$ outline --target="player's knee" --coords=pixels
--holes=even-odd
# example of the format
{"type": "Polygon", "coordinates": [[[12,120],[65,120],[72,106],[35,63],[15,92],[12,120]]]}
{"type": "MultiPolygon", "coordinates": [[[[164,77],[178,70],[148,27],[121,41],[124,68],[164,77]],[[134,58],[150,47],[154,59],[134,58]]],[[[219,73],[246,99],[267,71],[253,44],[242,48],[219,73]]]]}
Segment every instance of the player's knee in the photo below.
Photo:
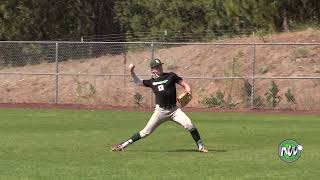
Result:
{"type": "Polygon", "coordinates": [[[193,124],[189,123],[191,124],[187,124],[184,126],[187,130],[191,131],[190,130],[194,129],[194,128],[193,124]]]}
{"type": "Polygon", "coordinates": [[[141,137],[142,138],[146,137],[152,133],[151,131],[141,130],[139,133],[141,137]]]}

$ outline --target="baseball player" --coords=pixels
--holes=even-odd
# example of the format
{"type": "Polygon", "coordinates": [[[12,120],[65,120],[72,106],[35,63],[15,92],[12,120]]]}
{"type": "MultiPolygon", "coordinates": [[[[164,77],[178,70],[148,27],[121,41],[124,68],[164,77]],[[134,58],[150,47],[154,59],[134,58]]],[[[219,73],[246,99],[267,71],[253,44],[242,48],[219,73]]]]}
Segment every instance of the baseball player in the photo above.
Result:
{"type": "Polygon", "coordinates": [[[151,87],[155,95],[156,105],[154,112],[150,119],[144,128],[140,131],[136,133],[129,139],[121,143],[116,145],[111,148],[112,151],[121,151],[131,144],[140,139],[146,137],[152,133],[160,124],[168,120],[171,120],[179,124],[189,131],[197,145],[198,151],[206,153],[208,151],[204,146],[198,131],[187,115],[179,108],[176,105],[176,83],[183,87],[185,91],[191,94],[191,89],[189,85],[180,77],[173,72],[165,73],[163,71],[162,62],[158,59],[153,59],[150,61],[151,73],[156,77],[148,80],[142,80],[136,75],[134,71],[135,65],[131,64],[129,65],[129,69],[131,73],[134,83],[140,86],[151,87]]]}

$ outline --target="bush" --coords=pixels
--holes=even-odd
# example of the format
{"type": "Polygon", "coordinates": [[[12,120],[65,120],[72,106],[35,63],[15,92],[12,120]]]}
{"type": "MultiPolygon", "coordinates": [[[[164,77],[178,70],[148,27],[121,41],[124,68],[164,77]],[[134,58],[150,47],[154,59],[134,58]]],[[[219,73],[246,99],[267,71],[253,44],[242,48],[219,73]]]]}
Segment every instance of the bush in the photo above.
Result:
{"type": "Polygon", "coordinates": [[[295,103],[295,98],[291,91],[290,87],[285,94],[286,99],[288,103],[295,103]]]}
{"type": "MultiPolygon", "coordinates": [[[[244,84],[242,88],[242,97],[244,102],[247,107],[250,107],[251,105],[252,86],[249,81],[250,80],[246,80],[245,79],[244,84]]],[[[260,107],[264,106],[263,98],[260,96],[255,96],[253,102],[254,107],[260,107]]]]}
{"type": "Polygon", "coordinates": [[[290,88],[286,91],[285,95],[287,103],[287,108],[291,110],[294,110],[295,109],[296,101],[296,100],[290,88]]]}
{"type": "Polygon", "coordinates": [[[258,71],[260,74],[265,74],[269,71],[269,67],[263,66],[265,67],[260,67],[258,71]]]}
{"type": "Polygon", "coordinates": [[[297,58],[307,58],[310,54],[310,50],[306,48],[298,48],[294,50],[294,57],[297,58]]]}
{"type": "Polygon", "coordinates": [[[264,101],[262,97],[260,96],[256,96],[253,101],[254,107],[263,107],[264,105],[264,101]]]}
{"type": "Polygon", "coordinates": [[[134,95],[134,101],[137,106],[141,107],[142,105],[143,96],[139,93],[137,91],[134,95]]]}
{"type": "Polygon", "coordinates": [[[207,107],[211,108],[212,107],[219,107],[223,105],[224,103],[225,105],[224,96],[224,92],[219,91],[217,92],[215,93],[217,94],[212,94],[208,97],[204,97],[201,101],[198,102],[206,106],[207,107]]]}
{"type": "Polygon", "coordinates": [[[250,106],[251,97],[252,93],[252,86],[249,81],[249,80],[246,79],[244,82],[242,89],[241,88],[242,94],[241,93],[243,101],[246,105],[246,106],[250,106]]]}
{"type": "Polygon", "coordinates": [[[75,101],[77,102],[81,99],[79,98],[84,98],[88,99],[90,98],[94,98],[96,94],[96,88],[93,84],[89,83],[89,85],[83,84],[81,84],[81,83],[78,79],[74,78],[76,89],[75,90],[76,99],[75,101]]]}
{"type": "Polygon", "coordinates": [[[88,97],[92,97],[95,96],[96,92],[96,90],[95,85],[94,87],[91,83],[89,86],[89,88],[88,97]]]}
{"type": "Polygon", "coordinates": [[[267,101],[268,104],[270,105],[274,108],[280,103],[281,99],[281,98],[278,94],[280,90],[279,89],[277,84],[273,81],[272,82],[271,87],[265,94],[267,101]]]}
{"type": "Polygon", "coordinates": [[[28,63],[33,65],[37,64],[40,64],[41,62],[42,54],[43,54],[41,45],[39,44],[24,44],[24,46],[22,48],[22,54],[25,61],[25,65],[26,64],[28,63]]]}
{"type": "Polygon", "coordinates": [[[232,100],[231,96],[228,96],[227,100],[224,99],[225,95],[224,92],[220,91],[217,91],[216,94],[212,94],[208,97],[204,97],[203,99],[199,101],[199,103],[204,105],[209,108],[214,107],[226,108],[230,108],[234,107],[239,103],[232,101],[232,100]]]}

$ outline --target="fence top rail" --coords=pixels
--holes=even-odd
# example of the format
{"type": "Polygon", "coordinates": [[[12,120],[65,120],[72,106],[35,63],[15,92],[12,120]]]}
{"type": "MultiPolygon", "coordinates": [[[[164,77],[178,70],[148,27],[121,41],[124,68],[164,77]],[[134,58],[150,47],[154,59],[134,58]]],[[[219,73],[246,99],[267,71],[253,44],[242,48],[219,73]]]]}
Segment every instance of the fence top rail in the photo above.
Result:
{"type": "MultiPolygon", "coordinates": [[[[299,76],[285,77],[270,77],[264,76],[266,77],[260,76],[253,76],[255,77],[249,76],[229,76],[231,77],[223,76],[209,77],[203,76],[205,77],[195,76],[181,76],[182,78],[189,79],[202,79],[213,80],[222,79],[220,80],[227,79],[320,79],[320,76],[305,76],[297,77],[299,76]]],[[[33,73],[13,72],[0,72],[0,75],[45,75],[52,76],[50,75],[67,76],[110,76],[129,77],[132,75],[130,74],[97,74],[77,73],[33,73]]],[[[138,74],[138,76],[145,77],[150,77],[153,75],[149,74],[138,74]]]]}
{"type": "Polygon", "coordinates": [[[212,42],[203,43],[199,42],[143,42],[139,41],[135,42],[91,42],[71,41],[0,41],[0,43],[19,43],[23,44],[26,43],[49,44],[152,44],[171,45],[242,45],[246,46],[255,45],[320,45],[320,43],[232,43],[212,42]]]}

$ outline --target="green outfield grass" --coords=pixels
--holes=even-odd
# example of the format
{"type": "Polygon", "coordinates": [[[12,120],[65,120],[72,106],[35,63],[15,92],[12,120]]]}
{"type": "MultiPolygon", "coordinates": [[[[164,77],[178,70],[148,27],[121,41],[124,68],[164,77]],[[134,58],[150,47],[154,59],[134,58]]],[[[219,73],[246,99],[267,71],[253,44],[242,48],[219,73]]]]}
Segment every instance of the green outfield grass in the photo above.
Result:
{"type": "Polygon", "coordinates": [[[278,115],[227,113],[187,113],[199,129],[202,137],[210,152],[206,154],[197,152],[191,134],[171,121],[159,127],[153,134],[129,147],[125,152],[110,152],[109,148],[114,144],[126,139],[142,128],[150,117],[151,113],[135,112],[75,110],[34,110],[12,109],[0,109],[0,179],[7,180],[15,179],[19,180],[54,179],[68,180],[109,179],[182,179],[276,179],[319,179],[320,170],[320,115],[278,115]],[[294,138],[304,146],[301,158],[293,163],[282,162],[277,154],[277,147],[282,140],[294,138]]]}

